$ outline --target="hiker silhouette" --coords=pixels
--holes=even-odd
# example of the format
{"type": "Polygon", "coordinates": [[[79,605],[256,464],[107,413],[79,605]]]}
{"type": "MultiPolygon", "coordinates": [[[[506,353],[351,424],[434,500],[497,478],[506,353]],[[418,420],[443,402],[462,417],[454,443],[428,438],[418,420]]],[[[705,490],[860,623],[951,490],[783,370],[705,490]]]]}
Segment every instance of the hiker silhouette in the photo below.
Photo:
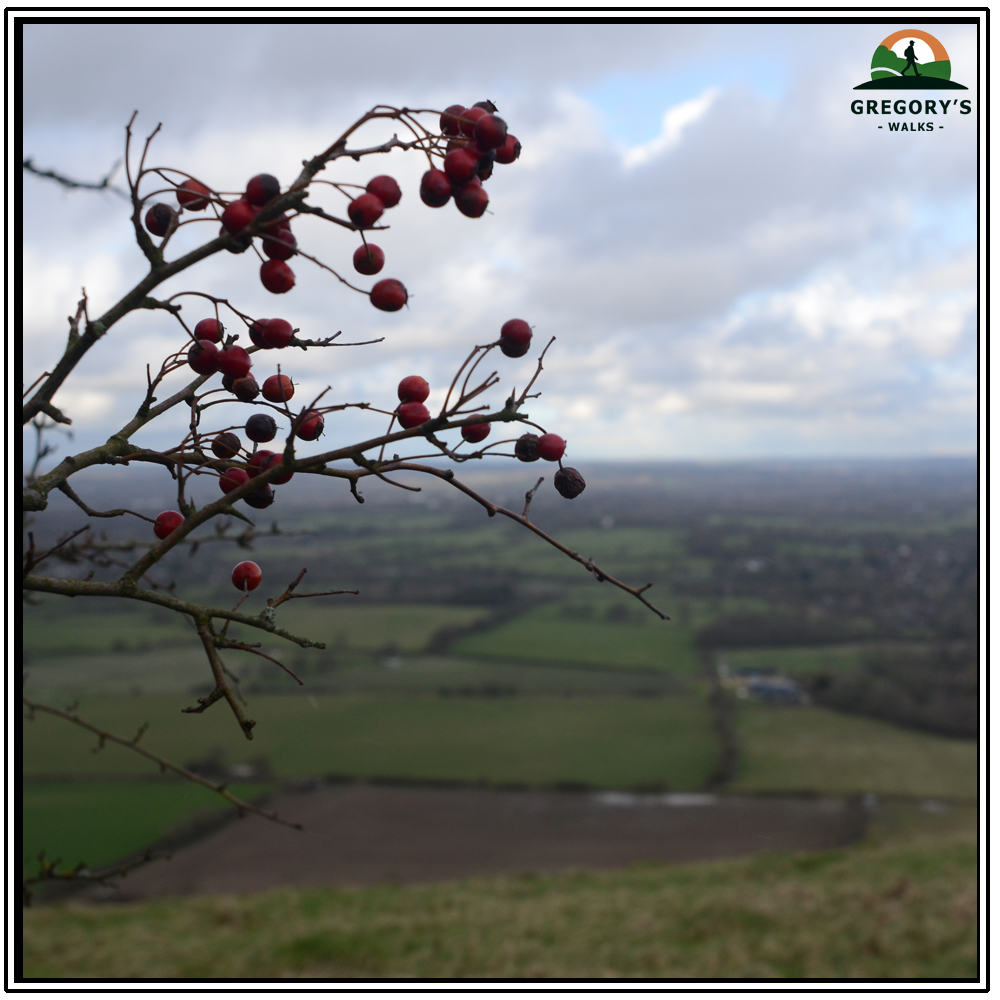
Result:
{"type": "Polygon", "coordinates": [[[911,40],[908,46],[904,51],[904,55],[907,61],[906,65],[900,75],[905,75],[908,68],[912,67],[915,75],[920,76],[919,72],[916,65],[917,61],[914,50],[915,41],[911,40]]]}

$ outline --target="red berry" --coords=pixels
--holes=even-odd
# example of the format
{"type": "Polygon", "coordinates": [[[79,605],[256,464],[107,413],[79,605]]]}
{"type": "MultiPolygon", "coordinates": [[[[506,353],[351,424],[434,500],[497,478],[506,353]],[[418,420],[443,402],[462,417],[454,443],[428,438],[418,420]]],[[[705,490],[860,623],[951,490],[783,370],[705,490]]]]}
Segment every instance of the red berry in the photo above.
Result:
{"type": "Polygon", "coordinates": [[[455,195],[455,205],[463,215],[472,218],[479,218],[484,214],[489,202],[489,196],[478,177],[473,177],[470,181],[463,185],[455,195]]]}
{"type": "Polygon", "coordinates": [[[495,149],[503,146],[507,135],[507,126],[505,121],[497,115],[486,114],[476,122],[473,134],[478,144],[485,149],[495,149]]]}
{"type": "Polygon", "coordinates": [[[403,428],[408,429],[419,426],[431,419],[430,413],[426,406],[421,403],[412,401],[403,403],[399,406],[397,413],[398,421],[403,428]]]}
{"type": "Polygon", "coordinates": [[[460,125],[460,130],[463,135],[472,136],[477,122],[489,113],[485,108],[476,105],[464,111],[460,125]]]}
{"type": "Polygon", "coordinates": [[[548,432],[540,437],[537,444],[537,450],[540,457],[548,461],[558,461],[562,456],[565,450],[565,441],[557,435],[548,432]]]}
{"type": "Polygon", "coordinates": [[[392,312],[400,310],[407,303],[408,293],[402,283],[395,279],[383,279],[375,284],[370,293],[370,301],[377,308],[383,311],[392,312]]]}
{"type": "Polygon", "coordinates": [[[385,207],[384,203],[375,195],[366,193],[353,200],[348,207],[348,215],[354,225],[360,228],[367,228],[373,225],[382,215],[385,207]]]}
{"type": "Polygon", "coordinates": [[[260,443],[265,443],[274,439],[277,433],[277,424],[273,417],[264,413],[256,413],[249,418],[245,426],[245,433],[250,440],[260,443]]]}
{"type": "Polygon", "coordinates": [[[212,374],[218,370],[218,363],[220,352],[215,343],[205,340],[198,340],[188,351],[188,364],[199,374],[205,375],[212,374]]]}
{"type": "Polygon", "coordinates": [[[154,534],[160,539],[164,539],[168,536],[179,526],[185,521],[184,516],[177,511],[169,510],[160,513],[156,518],[154,522],[154,534]]]}
{"type": "Polygon", "coordinates": [[[271,349],[280,349],[286,347],[294,337],[294,331],[291,323],[281,318],[272,318],[264,322],[262,341],[264,347],[271,349]]]}
{"type": "Polygon", "coordinates": [[[464,440],[470,443],[476,443],[483,440],[489,435],[491,427],[490,422],[478,421],[464,425],[460,431],[464,440]]]}
{"type": "Polygon", "coordinates": [[[514,136],[508,133],[502,146],[495,150],[495,158],[497,163],[504,164],[508,164],[512,163],[519,158],[521,151],[521,144],[514,136]]]}
{"type": "Polygon", "coordinates": [[[503,355],[510,357],[522,357],[529,351],[532,335],[531,327],[525,321],[518,319],[513,319],[507,321],[502,327],[499,345],[503,355]]]}
{"type": "Polygon", "coordinates": [[[318,439],[323,434],[325,421],[323,415],[315,411],[308,411],[300,423],[296,432],[298,437],[303,440],[310,441],[318,439]]]}
{"type": "Polygon", "coordinates": [[[262,248],[265,255],[272,259],[283,261],[289,259],[297,253],[297,241],[290,228],[281,228],[270,233],[262,242],[262,248]]]}
{"type": "Polygon", "coordinates": [[[366,192],[378,198],[383,204],[385,208],[391,208],[398,204],[402,194],[398,184],[393,177],[386,175],[379,175],[371,180],[366,187],[366,192]]]}
{"type": "Polygon", "coordinates": [[[217,435],[213,441],[211,447],[212,452],[218,457],[224,459],[228,459],[232,458],[239,453],[241,446],[240,439],[234,434],[228,432],[217,435]]]}
{"type": "Polygon", "coordinates": [[[467,148],[459,148],[447,153],[444,160],[444,171],[449,179],[458,184],[464,183],[471,179],[478,169],[479,157],[467,148]]]}
{"type": "Polygon", "coordinates": [[[442,207],[449,201],[452,191],[450,179],[442,170],[432,169],[424,173],[421,181],[420,192],[421,200],[430,207],[442,207]]]}
{"type": "Polygon", "coordinates": [[[244,197],[251,205],[262,206],[280,193],[280,184],[275,176],[268,174],[261,174],[253,177],[248,183],[244,197]]]}
{"type": "Polygon", "coordinates": [[[440,117],[440,127],[441,131],[444,135],[453,136],[458,135],[460,131],[460,123],[459,118],[466,114],[466,109],[461,105],[456,104],[450,106],[444,111],[440,117]]]}
{"type": "Polygon", "coordinates": [[[235,588],[241,591],[251,591],[257,588],[262,581],[262,571],[258,564],[252,561],[242,561],[232,571],[232,581],[235,588]]]}
{"type": "Polygon", "coordinates": [[[364,275],[374,275],[381,271],[385,262],[384,252],[377,246],[372,243],[358,247],[353,256],[353,263],[355,270],[364,275]]]}
{"type": "Polygon", "coordinates": [[[222,213],[221,219],[223,227],[230,233],[239,233],[254,221],[257,211],[249,202],[241,199],[230,203],[222,213]]]}
{"type": "Polygon", "coordinates": [[[411,402],[423,403],[429,397],[429,384],[425,379],[419,376],[413,375],[402,379],[398,386],[398,398],[402,403],[411,402]]]}
{"type": "Polygon", "coordinates": [[[237,345],[232,345],[219,353],[217,361],[217,369],[224,374],[236,379],[241,379],[249,373],[252,363],[251,359],[247,351],[237,345]]]}
{"type": "MultiPolygon", "coordinates": [[[[282,464],[284,455],[267,450],[261,450],[253,454],[247,463],[247,471],[251,477],[255,477],[272,469],[282,464]]],[[[293,472],[287,472],[271,480],[271,485],[284,485],[293,478],[293,472]]]]}
{"type": "Polygon", "coordinates": [[[228,470],[220,476],[219,484],[223,493],[227,494],[234,491],[248,481],[250,477],[244,469],[240,468],[233,468],[228,470]]]}
{"type": "Polygon", "coordinates": [[[290,291],[295,284],[295,276],[293,270],[282,260],[270,260],[261,265],[260,275],[262,283],[267,290],[275,294],[282,294],[290,291]]]}
{"type": "Polygon", "coordinates": [[[200,211],[208,206],[211,195],[210,189],[200,182],[189,178],[177,187],[176,194],[179,204],[191,211],[200,211]]]}
{"type": "Polygon", "coordinates": [[[282,403],[292,398],[294,394],[294,388],[291,379],[284,375],[272,375],[265,380],[262,387],[262,392],[265,399],[274,403],[282,403]]]}
{"type": "Polygon", "coordinates": [[[259,489],[243,497],[243,501],[252,507],[259,509],[263,509],[273,504],[275,497],[272,487],[268,484],[263,484],[259,489]]]}
{"type": "Polygon", "coordinates": [[[194,331],[195,338],[199,340],[205,340],[215,342],[221,342],[225,328],[217,319],[211,318],[200,320],[196,325],[194,331]]]}
{"type": "Polygon", "coordinates": [[[145,225],[148,231],[157,236],[164,237],[174,224],[177,218],[177,212],[171,207],[162,203],[153,205],[147,212],[145,218],[145,225]]]}

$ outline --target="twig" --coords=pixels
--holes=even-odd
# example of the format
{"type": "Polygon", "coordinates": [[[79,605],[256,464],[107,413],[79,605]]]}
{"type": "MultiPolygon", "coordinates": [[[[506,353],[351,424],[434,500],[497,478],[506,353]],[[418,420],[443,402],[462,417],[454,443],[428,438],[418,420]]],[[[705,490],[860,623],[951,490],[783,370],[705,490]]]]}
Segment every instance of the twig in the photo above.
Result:
{"type": "Polygon", "coordinates": [[[523,518],[527,518],[530,506],[535,493],[544,481],[544,477],[540,477],[535,484],[525,495],[525,505],[521,515],[523,518]]]}
{"type": "Polygon", "coordinates": [[[170,771],[185,779],[209,789],[233,804],[243,812],[251,813],[292,828],[302,830],[302,825],[281,818],[277,813],[268,811],[243,800],[228,792],[224,784],[213,782],[142,747],[138,746],[136,742],[114,734],[82,719],[73,711],[61,709],[32,700],[22,695],[23,704],[31,711],[41,711],[63,719],[97,735],[102,743],[108,741],[124,746],[159,765],[161,771],[170,771]]]}
{"type": "Polygon", "coordinates": [[[125,191],[111,184],[111,180],[121,165],[122,161],[117,161],[106,176],[96,183],[76,181],[53,170],[41,170],[34,165],[33,158],[29,157],[22,162],[23,169],[37,176],[52,180],[69,189],[109,190],[128,201],[128,196],[125,191]]]}
{"type": "Polygon", "coordinates": [[[62,861],[58,858],[51,862],[46,860],[44,851],[38,855],[39,870],[37,875],[24,877],[22,881],[22,903],[25,908],[31,905],[33,894],[30,887],[47,881],[80,882],[103,885],[116,877],[126,877],[128,873],[153,861],[170,859],[171,855],[167,853],[154,854],[149,848],[141,856],[103,870],[92,872],[82,862],[72,869],[58,871],[57,867],[62,861]]]}

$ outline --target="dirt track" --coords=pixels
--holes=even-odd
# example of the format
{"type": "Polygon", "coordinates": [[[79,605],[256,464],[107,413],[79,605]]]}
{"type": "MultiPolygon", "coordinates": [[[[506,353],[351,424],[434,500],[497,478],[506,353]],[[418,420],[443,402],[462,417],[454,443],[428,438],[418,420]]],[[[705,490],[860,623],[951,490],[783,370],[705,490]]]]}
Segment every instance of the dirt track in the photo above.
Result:
{"type": "Polygon", "coordinates": [[[863,833],[864,815],[857,803],[823,798],[766,798],[468,789],[417,788],[354,784],[279,795],[269,804],[285,817],[304,824],[303,833],[252,816],[233,823],[175,852],[172,859],[136,870],[113,889],[92,890],[90,899],[120,900],[184,894],[254,892],[282,886],[363,885],[389,881],[407,883],[455,880],[472,876],[621,866],[645,860],[680,862],[745,855],[764,850],[817,850],[849,843],[863,833]]]}

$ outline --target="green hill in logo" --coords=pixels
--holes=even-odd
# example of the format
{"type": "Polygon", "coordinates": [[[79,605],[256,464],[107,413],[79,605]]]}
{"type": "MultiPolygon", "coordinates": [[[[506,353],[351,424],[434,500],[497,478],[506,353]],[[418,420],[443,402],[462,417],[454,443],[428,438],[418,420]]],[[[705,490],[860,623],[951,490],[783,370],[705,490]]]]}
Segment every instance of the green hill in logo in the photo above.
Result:
{"type": "Polygon", "coordinates": [[[946,50],[939,40],[929,33],[919,29],[903,29],[890,35],[879,44],[874,53],[871,63],[871,79],[853,89],[858,90],[969,89],[951,80],[951,62],[946,50]],[[917,53],[917,45],[923,54],[917,53]]]}
{"type": "MultiPolygon", "coordinates": [[[[871,64],[871,76],[873,80],[901,78],[902,71],[907,67],[907,61],[897,55],[890,49],[880,44],[874,53],[871,64]]],[[[920,74],[924,77],[932,77],[938,80],[950,81],[951,71],[951,63],[949,59],[920,64],[920,74]]]]}

